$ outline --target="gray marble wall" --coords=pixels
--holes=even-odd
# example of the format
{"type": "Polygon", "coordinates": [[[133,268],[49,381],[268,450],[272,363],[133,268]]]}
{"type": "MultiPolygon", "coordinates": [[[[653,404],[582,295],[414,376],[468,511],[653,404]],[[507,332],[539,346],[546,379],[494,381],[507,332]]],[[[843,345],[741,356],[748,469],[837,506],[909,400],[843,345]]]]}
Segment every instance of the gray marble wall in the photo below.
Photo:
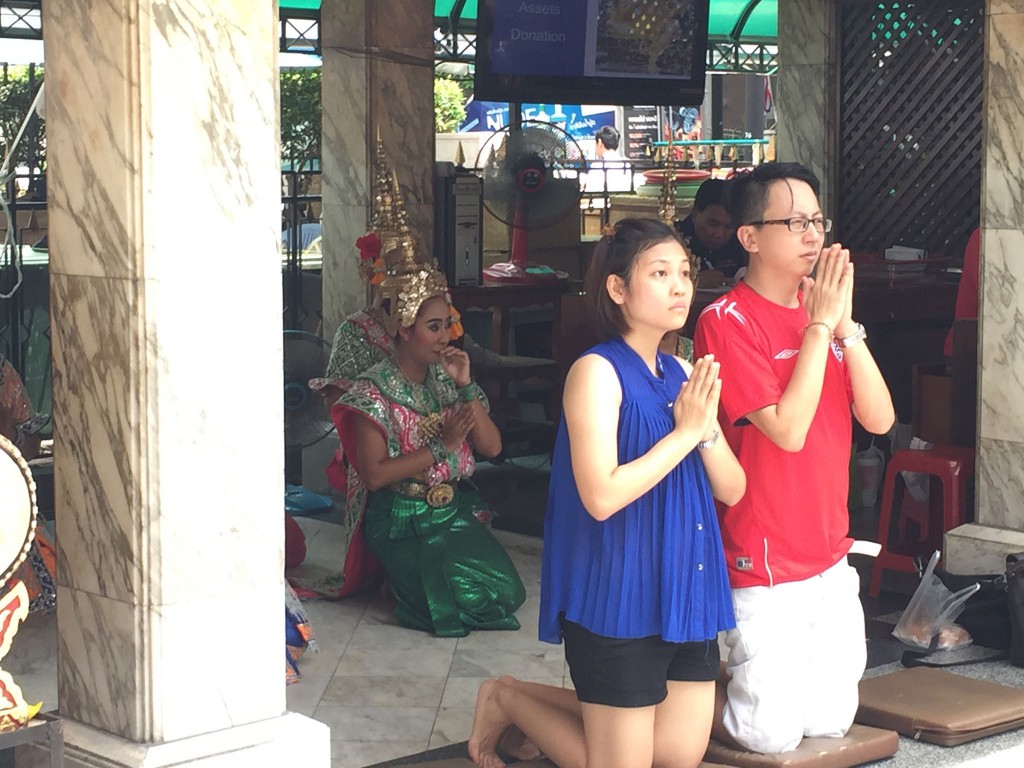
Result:
{"type": "Polygon", "coordinates": [[[777,156],[779,160],[801,162],[818,176],[822,186],[820,198],[823,212],[831,216],[831,181],[829,177],[832,110],[830,104],[829,59],[830,37],[833,33],[832,4],[829,0],[778,0],[779,66],[776,99],[778,123],[777,156]]]}
{"type": "Polygon", "coordinates": [[[366,289],[357,276],[355,239],[366,232],[372,194],[371,170],[378,133],[401,185],[412,228],[429,253],[433,237],[433,167],[434,159],[433,62],[433,0],[325,0],[322,7],[323,76],[322,88],[323,116],[324,261],[323,290],[324,336],[331,338],[338,324],[348,314],[365,306],[366,289]]]}
{"type": "MultiPolygon", "coordinates": [[[[197,4],[186,0],[114,0],[108,3],[49,0],[45,4],[50,262],[58,579],[58,708],[67,721],[69,764],[113,765],[144,761],[144,751],[174,740],[179,758],[255,748],[295,719],[284,719],[281,336],[279,225],[280,196],[275,3],[255,12],[249,0],[197,4]]],[[[309,744],[297,746],[320,766],[329,761],[328,734],[303,727],[309,744]]]]}
{"type": "Polygon", "coordinates": [[[984,119],[980,329],[979,348],[979,431],[977,461],[977,524],[963,527],[947,537],[947,553],[951,567],[978,572],[1001,570],[1004,553],[1024,550],[1024,344],[1024,206],[1024,4],[1024,0],[988,0],[986,27],[985,115],[984,119]]]}

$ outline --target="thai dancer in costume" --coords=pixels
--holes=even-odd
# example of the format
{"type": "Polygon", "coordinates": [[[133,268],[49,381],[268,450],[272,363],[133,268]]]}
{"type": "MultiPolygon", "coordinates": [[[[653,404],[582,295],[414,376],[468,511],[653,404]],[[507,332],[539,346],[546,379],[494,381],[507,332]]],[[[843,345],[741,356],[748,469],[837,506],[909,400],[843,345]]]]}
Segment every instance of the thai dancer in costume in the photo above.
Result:
{"type": "Polygon", "coordinates": [[[383,564],[397,602],[396,615],[402,624],[444,636],[463,636],[473,629],[518,629],[514,612],[526,598],[522,583],[505,551],[486,527],[473,517],[470,499],[458,489],[458,480],[471,475],[475,467],[474,450],[488,457],[501,451],[501,436],[489,415],[485,393],[471,380],[468,354],[449,345],[452,318],[446,281],[439,271],[417,262],[409,241],[403,245],[403,261],[381,282],[382,316],[395,342],[395,353],[356,378],[331,409],[346,453],[367,493],[361,529],[365,542],[383,564]]]}

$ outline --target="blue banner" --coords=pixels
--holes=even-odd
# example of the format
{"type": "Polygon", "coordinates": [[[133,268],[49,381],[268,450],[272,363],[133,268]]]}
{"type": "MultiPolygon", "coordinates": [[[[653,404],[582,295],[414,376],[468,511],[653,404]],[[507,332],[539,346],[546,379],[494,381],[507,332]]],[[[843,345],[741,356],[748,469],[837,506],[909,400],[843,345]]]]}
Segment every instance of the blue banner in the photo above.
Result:
{"type": "MultiPolygon", "coordinates": [[[[605,125],[615,126],[615,109],[611,106],[552,104],[522,104],[521,108],[523,120],[543,120],[557,125],[577,140],[593,138],[597,129],[605,125]]],[[[509,103],[470,100],[466,105],[467,117],[459,128],[459,132],[478,131],[493,131],[503,129],[509,122],[509,103]]]]}

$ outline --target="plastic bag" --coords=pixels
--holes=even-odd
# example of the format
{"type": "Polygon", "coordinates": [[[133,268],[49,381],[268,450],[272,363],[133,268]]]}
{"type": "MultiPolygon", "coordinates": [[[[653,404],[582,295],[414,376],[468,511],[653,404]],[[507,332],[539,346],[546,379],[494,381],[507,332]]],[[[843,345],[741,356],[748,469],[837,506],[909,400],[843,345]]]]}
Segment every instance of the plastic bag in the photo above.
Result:
{"type": "Polygon", "coordinates": [[[882,480],[884,464],[884,453],[874,445],[874,438],[866,450],[857,452],[856,459],[861,495],[861,505],[865,507],[873,507],[877,500],[878,491],[882,480]]]}
{"type": "Polygon", "coordinates": [[[892,632],[896,638],[909,645],[927,650],[948,650],[969,645],[972,641],[968,632],[954,622],[963,610],[967,599],[981,588],[978,583],[967,586],[955,593],[951,592],[934,573],[941,552],[936,551],[932,556],[919,584],[903,614],[892,632]]]}

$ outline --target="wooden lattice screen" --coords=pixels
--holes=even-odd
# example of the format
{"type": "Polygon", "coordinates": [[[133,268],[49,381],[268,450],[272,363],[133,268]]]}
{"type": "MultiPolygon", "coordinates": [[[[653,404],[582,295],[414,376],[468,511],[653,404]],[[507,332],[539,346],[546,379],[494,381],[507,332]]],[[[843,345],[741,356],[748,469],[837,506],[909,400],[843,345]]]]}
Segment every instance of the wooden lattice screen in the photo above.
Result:
{"type": "Polygon", "coordinates": [[[979,223],[981,178],[984,0],[932,0],[925,2],[841,0],[838,9],[839,37],[839,135],[836,189],[837,238],[856,250],[879,251],[894,243],[926,248],[929,252],[953,255],[979,223]]]}

